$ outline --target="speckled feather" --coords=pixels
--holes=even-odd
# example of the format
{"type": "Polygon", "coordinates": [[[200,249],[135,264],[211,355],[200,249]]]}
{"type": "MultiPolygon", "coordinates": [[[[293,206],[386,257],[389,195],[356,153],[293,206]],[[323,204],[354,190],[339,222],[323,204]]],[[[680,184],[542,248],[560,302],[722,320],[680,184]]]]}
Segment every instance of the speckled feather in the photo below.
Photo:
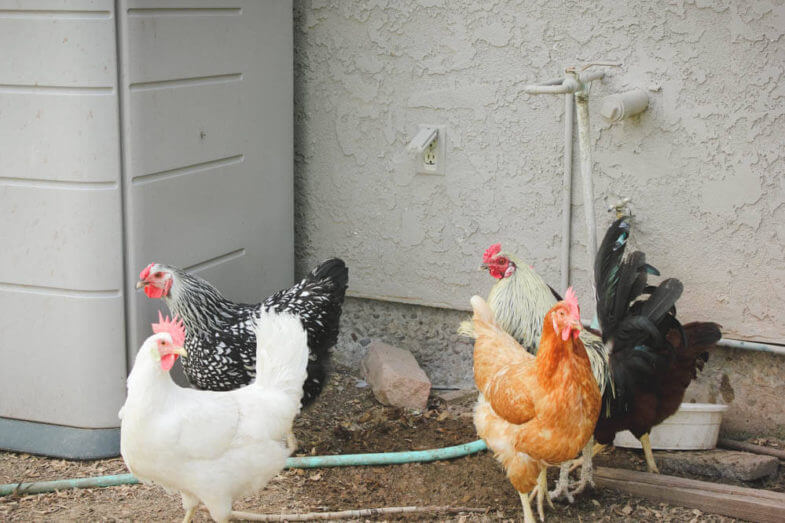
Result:
{"type": "Polygon", "coordinates": [[[160,266],[172,272],[174,279],[171,292],[164,298],[172,312],[182,318],[187,330],[186,347],[189,357],[182,359],[185,372],[191,384],[202,389],[223,391],[237,388],[247,384],[255,378],[254,370],[256,343],[254,327],[262,310],[284,311],[299,316],[307,333],[309,351],[308,376],[304,384],[303,405],[307,405],[319,395],[324,384],[330,349],[337,341],[341,311],[348,280],[348,270],[342,260],[335,258],[323,262],[305,278],[289,289],[278,291],[259,304],[245,304],[235,303],[223,297],[217,289],[201,278],[170,266],[160,266]]]}

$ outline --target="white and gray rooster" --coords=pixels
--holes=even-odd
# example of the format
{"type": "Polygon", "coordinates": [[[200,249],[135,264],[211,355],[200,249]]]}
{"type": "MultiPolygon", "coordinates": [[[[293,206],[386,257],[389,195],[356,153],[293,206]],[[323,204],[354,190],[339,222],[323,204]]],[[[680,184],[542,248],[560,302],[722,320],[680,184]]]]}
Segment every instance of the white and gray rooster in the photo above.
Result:
{"type": "Polygon", "coordinates": [[[191,384],[197,388],[218,391],[232,390],[248,384],[255,378],[256,338],[254,326],[263,311],[286,312],[299,317],[308,336],[309,358],[302,402],[305,407],[319,395],[325,382],[330,348],[336,344],[339,328],[339,322],[348,281],[348,270],[344,262],[336,257],[325,261],[293,287],[276,292],[261,303],[253,304],[234,303],[226,298],[210,283],[199,277],[172,266],[153,262],[141,272],[137,288],[143,288],[148,298],[163,298],[172,313],[182,318],[187,332],[185,348],[190,356],[182,362],[186,376],[191,384]]]}

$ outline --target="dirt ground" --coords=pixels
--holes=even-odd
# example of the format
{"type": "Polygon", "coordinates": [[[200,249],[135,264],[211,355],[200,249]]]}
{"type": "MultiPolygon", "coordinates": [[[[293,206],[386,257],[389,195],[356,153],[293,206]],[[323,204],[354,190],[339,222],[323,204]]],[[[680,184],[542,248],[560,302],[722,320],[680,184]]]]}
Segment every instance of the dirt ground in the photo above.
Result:
{"type": "MultiPolygon", "coordinates": [[[[496,520],[522,520],[519,497],[507,480],[501,468],[487,452],[476,455],[450,461],[382,467],[361,467],[284,471],[257,495],[236,501],[234,509],[268,513],[297,513],[391,506],[426,505],[445,505],[482,508],[484,513],[413,515],[392,519],[477,521],[496,520]]],[[[472,397],[448,405],[434,394],[426,411],[419,413],[381,406],[361,381],[346,370],[336,369],[322,396],[297,419],[294,429],[300,446],[296,454],[336,454],[427,449],[472,441],[477,438],[471,419],[472,397]]],[[[0,521],[173,521],[183,519],[179,496],[168,494],[157,486],[129,485],[100,489],[67,490],[54,493],[0,498],[0,521]]],[[[597,489],[580,496],[572,505],[557,502],[555,510],[546,510],[547,521],[705,521],[728,522],[734,519],[632,497],[617,491],[597,489]]],[[[75,462],[0,451],[0,483],[5,483],[126,473],[122,459],[75,462]]],[[[641,470],[646,468],[639,452],[615,449],[597,459],[597,464],[641,470]]],[[[785,475],[781,468],[778,477],[745,485],[785,492],[785,475]]],[[[195,521],[210,521],[207,512],[198,512],[195,521]]],[[[552,481],[558,471],[552,469],[552,481]]]]}

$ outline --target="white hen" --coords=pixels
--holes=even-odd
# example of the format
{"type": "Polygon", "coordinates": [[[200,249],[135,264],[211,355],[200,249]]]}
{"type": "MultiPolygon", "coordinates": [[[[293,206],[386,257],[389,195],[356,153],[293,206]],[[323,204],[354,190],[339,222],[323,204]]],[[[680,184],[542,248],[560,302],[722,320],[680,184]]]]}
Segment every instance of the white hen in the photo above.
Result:
{"type": "Polygon", "coordinates": [[[170,491],[180,491],[186,512],[185,521],[190,521],[200,501],[205,503],[215,521],[228,521],[232,514],[232,500],[259,490],[282,469],[291,450],[286,443],[291,434],[293,419],[299,411],[308,358],[307,336],[299,319],[293,315],[263,312],[256,328],[257,352],[256,381],[243,388],[224,392],[203,391],[183,388],[174,383],[168,372],[179,354],[187,357],[182,347],[186,334],[181,322],[164,319],[153,325],[154,335],[148,338],[140,349],[127,382],[128,397],[119,414],[121,421],[121,453],[128,468],[140,481],[155,482],[170,491]]]}

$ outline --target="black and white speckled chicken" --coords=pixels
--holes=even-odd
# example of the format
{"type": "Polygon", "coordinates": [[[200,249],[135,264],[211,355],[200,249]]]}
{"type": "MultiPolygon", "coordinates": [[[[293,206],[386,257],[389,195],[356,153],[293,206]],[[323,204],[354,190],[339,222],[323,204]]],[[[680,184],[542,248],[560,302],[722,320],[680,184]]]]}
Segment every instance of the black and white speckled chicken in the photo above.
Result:
{"type": "Polygon", "coordinates": [[[254,379],[256,342],[254,326],[262,310],[291,313],[299,317],[308,336],[309,358],[302,402],[305,407],[320,394],[325,381],[330,349],[337,341],[342,306],[348,281],[348,270],[342,260],[333,258],[323,262],[302,280],[289,289],[278,291],[261,303],[253,304],[235,303],[225,298],[213,285],[201,278],[175,267],[158,263],[150,263],[141,273],[137,288],[143,288],[148,297],[164,299],[172,313],[178,315],[184,323],[187,333],[185,348],[189,356],[183,362],[185,373],[190,383],[197,388],[218,391],[232,390],[248,384],[254,379]]]}

